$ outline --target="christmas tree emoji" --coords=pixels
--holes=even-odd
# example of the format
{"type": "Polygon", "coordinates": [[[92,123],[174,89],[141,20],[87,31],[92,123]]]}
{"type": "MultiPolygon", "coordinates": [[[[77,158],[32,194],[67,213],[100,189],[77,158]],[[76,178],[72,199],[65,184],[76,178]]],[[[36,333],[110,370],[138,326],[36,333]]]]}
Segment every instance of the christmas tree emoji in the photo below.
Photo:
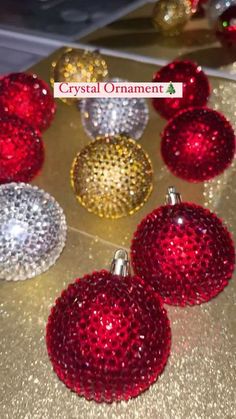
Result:
{"type": "Polygon", "coordinates": [[[176,92],[174,87],[172,83],[173,82],[170,82],[167,89],[166,93],[168,93],[172,95],[173,94],[176,92]]]}

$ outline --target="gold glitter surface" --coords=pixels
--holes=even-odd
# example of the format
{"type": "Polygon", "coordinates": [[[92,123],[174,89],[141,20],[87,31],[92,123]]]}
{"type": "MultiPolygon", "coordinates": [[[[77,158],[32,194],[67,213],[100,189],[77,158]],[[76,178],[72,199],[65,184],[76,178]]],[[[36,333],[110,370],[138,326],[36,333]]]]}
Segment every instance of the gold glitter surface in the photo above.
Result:
{"type": "Polygon", "coordinates": [[[183,29],[183,28],[190,18],[192,13],[190,0],[159,0],[154,7],[152,20],[155,27],[158,31],[167,35],[174,35],[183,29]]]}
{"type": "MultiPolygon", "coordinates": [[[[70,184],[69,175],[72,161],[77,152],[90,142],[82,127],[79,114],[75,107],[67,106],[59,100],[54,124],[44,133],[46,160],[41,174],[33,182],[53,195],[64,209],[69,227],[66,247],[56,265],[46,273],[34,279],[19,283],[1,282],[0,299],[1,309],[0,326],[1,340],[0,351],[1,389],[0,414],[1,419],[188,419],[234,419],[236,415],[235,393],[236,385],[236,332],[235,302],[236,282],[233,278],[224,291],[214,300],[201,306],[186,308],[166,307],[171,321],[173,339],[171,356],[161,378],[143,395],[126,403],[108,405],[89,402],[70,392],[52,371],[45,344],[45,327],[50,307],[63,288],[77,277],[93,271],[108,267],[115,248],[119,246],[129,247],[131,237],[141,219],[154,208],[163,203],[167,187],[174,184],[182,194],[183,199],[201,204],[206,200],[206,185],[188,183],[174,177],[165,167],[160,155],[160,134],[166,122],[161,119],[150,106],[150,119],[140,143],[151,157],[154,173],[153,192],[145,205],[133,215],[114,220],[97,217],[78,204],[70,184]]],[[[219,216],[227,220],[231,216],[230,230],[236,232],[235,213],[235,172],[233,166],[222,175],[225,179],[219,193],[212,198],[210,206],[216,208],[219,216]]],[[[128,78],[133,81],[150,81],[156,66],[105,56],[112,77],[128,78]]],[[[50,63],[61,55],[61,49],[31,69],[48,82],[50,63]]],[[[231,90],[231,83],[220,79],[210,78],[211,86],[218,89],[222,83],[231,90]]],[[[222,104],[221,111],[233,109],[235,99],[232,94],[229,105],[222,104]]]]}
{"type": "MultiPolygon", "coordinates": [[[[212,180],[204,183],[204,188],[205,206],[209,208],[220,216],[224,216],[224,220],[234,235],[235,240],[236,239],[235,222],[236,182],[236,162],[234,159],[234,162],[228,170],[223,173],[223,174],[212,180]]],[[[219,80],[215,85],[210,98],[210,106],[219,111],[224,113],[231,123],[236,133],[236,103],[235,99],[236,95],[236,83],[219,80]]]]}
{"type": "Polygon", "coordinates": [[[136,211],[142,207],[147,200],[152,190],[152,166],[149,158],[140,145],[136,143],[133,139],[118,135],[111,137],[100,137],[83,149],[76,157],[73,163],[71,174],[71,181],[76,195],[80,203],[90,211],[101,217],[112,218],[119,218],[127,215],[131,215],[136,211]]]}

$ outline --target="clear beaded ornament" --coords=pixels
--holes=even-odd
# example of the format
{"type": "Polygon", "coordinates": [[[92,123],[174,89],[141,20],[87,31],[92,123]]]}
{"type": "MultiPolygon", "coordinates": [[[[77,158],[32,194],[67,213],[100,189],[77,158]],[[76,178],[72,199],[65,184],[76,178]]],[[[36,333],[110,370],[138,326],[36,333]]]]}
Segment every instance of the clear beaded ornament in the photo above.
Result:
{"type": "MultiPolygon", "coordinates": [[[[89,98],[81,101],[78,106],[79,106],[81,113],[81,118],[83,126],[86,132],[92,139],[96,139],[98,136],[122,134],[129,136],[137,140],[141,137],[146,127],[149,117],[149,113],[146,100],[141,98],[89,98]]],[[[111,79],[110,82],[125,82],[125,80],[119,79],[111,79]]]]}
{"type": "Polygon", "coordinates": [[[63,211],[55,199],[50,195],[36,186],[23,183],[8,183],[0,186],[0,279],[11,280],[23,280],[34,277],[48,270],[56,261],[60,255],[65,245],[67,225],[63,211]]]}

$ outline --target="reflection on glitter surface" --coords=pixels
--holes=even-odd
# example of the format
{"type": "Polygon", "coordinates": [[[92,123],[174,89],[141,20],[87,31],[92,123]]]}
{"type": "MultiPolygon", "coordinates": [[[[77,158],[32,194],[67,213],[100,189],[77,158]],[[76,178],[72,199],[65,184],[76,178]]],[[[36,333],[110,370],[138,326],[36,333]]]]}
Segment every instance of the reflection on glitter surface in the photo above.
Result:
{"type": "MultiPolygon", "coordinates": [[[[225,223],[229,226],[230,231],[235,235],[235,212],[236,190],[235,186],[236,178],[236,162],[235,159],[230,168],[221,175],[209,182],[204,182],[204,191],[205,205],[220,216],[224,218],[225,223]]],[[[232,126],[236,132],[236,103],[235,99],[236,95],[236,83],[222,80],[215,84],[210,100],[210,105],[215,109],[223,112],[232,124],[232,126]]]]}

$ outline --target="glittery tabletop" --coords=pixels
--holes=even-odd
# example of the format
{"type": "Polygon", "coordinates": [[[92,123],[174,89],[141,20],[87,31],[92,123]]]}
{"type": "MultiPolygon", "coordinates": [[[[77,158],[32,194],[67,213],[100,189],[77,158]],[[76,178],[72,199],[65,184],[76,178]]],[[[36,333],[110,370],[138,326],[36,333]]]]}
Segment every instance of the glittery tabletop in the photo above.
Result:
{"type": "MultiPolygon", "coordinates": [[[[17,283],[1,282],[0,303],[1,313],[0,326],[1,340],[0,349],[1,389],[0,416],[4,419],[74,419],[138,419],[142,418],[159,419],[232,419],[236,417],[235,395],[236,377],[235,332],[236,328],[235,301],[236,284],[233,278],[221,294],[209,303],[184,309],[166,306],[172,327],[172,352],[164,372],[155,384],[142,395],[127,402],[109,405],[90,402],[70,392],[52,371],[45,344],[45,327],[50,308],[62,289],[75,278],[96,270],[108,268],[114,251],[119,245],[129,248],[130,240],[138,222],[149,212],[163,202],[167,186],[174,184],[182,194],[184,199],[208,206],[227,222],[230,230],[236,232],[234,203],[235,199],[235,167],[231,168],[215,180],[202,184],[191,184],[176,178],[164,167],[160,154],[160,135],[165,123],[150,107],[150,120],[140,143],[150,155],[154,168],[154,188],[151,197],[141,210],[132,216],[117,220],[100,219],[78,204],[70,186],[69,173],[72,161],[77,152],[90,141],[83,130],[78,110],[59,101],[55,122],[43,135],[46,146],[46,161],[42,174],[33,182],[54,196],[65,211],[69,227],[66,246],[57,264],[46,273],[34,279],[17,283]]],[[[107,58],[111,76],[135,80],[149,81],[157,67],[132,61],[107,58]]],[[[222,98],[224,89],[231,91],[232,83],[221,79],[210,79],[211,84],[214,89],[211,99],[211,105],[224,112],[233,121],[235,117],[234,95],[222,98]]],[[[33,68],[45,81],[49,81],[49,66],[52,56],[33,68]]]]}

